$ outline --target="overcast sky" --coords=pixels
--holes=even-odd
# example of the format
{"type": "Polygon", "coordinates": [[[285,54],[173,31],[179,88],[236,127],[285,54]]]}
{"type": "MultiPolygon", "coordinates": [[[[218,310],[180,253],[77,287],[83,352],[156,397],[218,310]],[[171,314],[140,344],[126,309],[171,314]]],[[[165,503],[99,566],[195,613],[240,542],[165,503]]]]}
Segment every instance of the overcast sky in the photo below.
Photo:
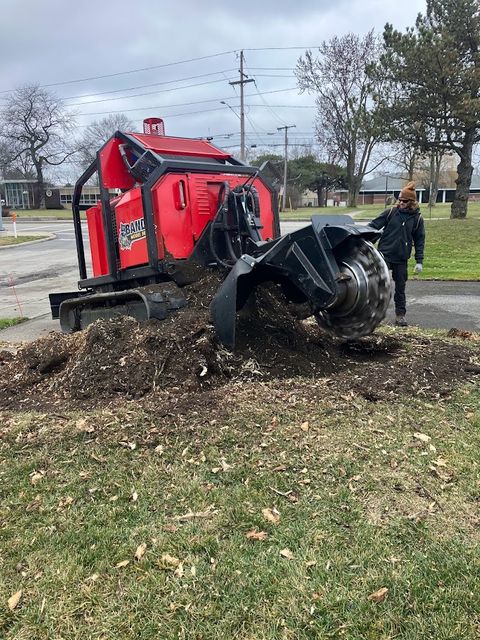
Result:
{"type": "Polygon", "coordinates": [[[164,117],[167,134],[186,137],[215,136],[214,143],[222,147],[236,146],[239,140],[238,90],[228,83],[238,79],[238,51],[245,50],[246,71],[256,82],[245,86],[247,145],[267,146],[280,154],[281,133],[276,129],[286,124],[296,126],[289,134],[292,143],[305,144],[312,138],[314,113],[312,96],[298,93],[293,69],[299,56],[308,48],[313,48],[333,36],[353,32],[363,35],[372,28],[381,33],[387,21],[402,29],[413,24],[417,13],[426,9],[424,0],[300,0],[243,0],[237,3],[230,0],[137,0],[133,2],[113,0],[0,0],[1,17],[0,50],[0,96],[19,85],[30,83],[48,85],[76,111],[79,134],[87,124],[112,112],[125,112],[140,131],[142,119],[149,116],[164,117]]]}

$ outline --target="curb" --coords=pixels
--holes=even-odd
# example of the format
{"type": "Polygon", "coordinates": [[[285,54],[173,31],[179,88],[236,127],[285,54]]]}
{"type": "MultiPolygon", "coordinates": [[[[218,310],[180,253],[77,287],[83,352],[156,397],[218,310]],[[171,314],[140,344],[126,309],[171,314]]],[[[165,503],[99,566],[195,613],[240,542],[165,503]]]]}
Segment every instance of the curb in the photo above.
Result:
{"type": "Polygon", "coordinates": [[[9,249],[22,247],[39,243],[48,241],[57,238],[57,235],[53,233],[49,233],[46,237],[21,243],[15,244],[10,245],[0,246],[0,251],[5,249],[9,249]]]}
{"type": "MultiPolygon", "coordinates": [[[[16,221],[18,225],[18,223],[43,222],[73,222],[72,216],[64,218],[50,217],[31,217],[25,218],[17,217],[16,221]]],[[[9,216],[8,218],[4,217],[2,222],[5,223],[11,222],[11,218],[9,216]]]]}

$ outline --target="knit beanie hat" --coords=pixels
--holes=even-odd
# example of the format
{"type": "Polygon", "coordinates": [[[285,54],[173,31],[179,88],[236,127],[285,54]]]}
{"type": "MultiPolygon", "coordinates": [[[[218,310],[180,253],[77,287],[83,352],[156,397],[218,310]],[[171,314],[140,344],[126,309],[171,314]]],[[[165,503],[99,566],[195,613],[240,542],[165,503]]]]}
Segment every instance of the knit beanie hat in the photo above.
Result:
{"type": "Polygon", "coordinates": [[[411,181],[412,182],[409,182],[404,186],[400,192],[400,194],[399,198],[402,199],[406,199],[414,201],[416,200],[416,186],[415,182],[411,181]]]}

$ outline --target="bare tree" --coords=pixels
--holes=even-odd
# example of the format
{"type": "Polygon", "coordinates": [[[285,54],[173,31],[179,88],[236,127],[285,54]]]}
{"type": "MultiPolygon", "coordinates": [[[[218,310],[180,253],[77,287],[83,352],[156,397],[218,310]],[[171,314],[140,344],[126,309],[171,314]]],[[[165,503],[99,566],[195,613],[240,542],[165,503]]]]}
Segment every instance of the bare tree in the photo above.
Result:
{"type": "Polygon", "coordinates": [[[341,37],[335,37],[321,45],[318,57],[314,57],[311,51],[307,51],[298,61],[295,71],[299,88],[304,91],[316,94],[317,113],[316,124],[317,139],[329,150],[337,148],[340,157],[345,164],[350,206],[356,206],[356,200],[363,180],[371,161],[372,150],[380,139],[382,132],[381,123],[377,120],[373,104],[373,98],[380,89],[381,81],[370,78],[367,72],[369,67],[379,59],[380,45],[372,30],[362,39],[357,35],[351,33],[341,37]]]}
{"type": "Polygon", "coordinates": [[[407,141],[402,141],[395,143],[394,141],[390,146],[390,152],[389,161],[398,170],[402,177],[409,181],[414,180],[421,160],[421,155],[419,151],[407,141]]]}
{"type": "Polygon", "coordinates": [[[92,122],[86,129],[78,143],[79,161],[82,169],[86,169],[95,159],[98,150],[117,130],[128,131],[133,129],[133,122],[124,114],[112,114],[100,120],[92,122]]]}
{"type": "Polygon", "coordinates": [[[74,122],[74,115],[67,111],[62,101],[54,95],[36,85],[27,85],[17,89],[7,97],[4,108],[0,111],[0,139],[10,152],[10,164],[19,163],[25,169],[29,166],[33,169],[37,183],[35,206],[41,209],[45,208],[45,169],[50,165],[60,165],[75,152],[71,147],[69,138],[74,122]]]}
{"type": "MultiPolygon", "coordinates": [[[[443,149],[434,147],[428,152],[419,157],[417,167],[417,180],[423,187],[429,191],[429,207],[435,207],[440,183],[441,174],[443,169],[443,163],[446,153],[443,149]]],[[[445,186],[449,186],[447,181],[443,180],[445,186]]]]}

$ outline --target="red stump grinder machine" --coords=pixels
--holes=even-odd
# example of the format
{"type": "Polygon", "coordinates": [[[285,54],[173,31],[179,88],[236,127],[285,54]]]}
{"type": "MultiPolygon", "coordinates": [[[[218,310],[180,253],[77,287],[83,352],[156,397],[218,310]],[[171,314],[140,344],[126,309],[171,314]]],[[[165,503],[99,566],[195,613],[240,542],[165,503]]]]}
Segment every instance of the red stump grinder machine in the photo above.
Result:
{"type": "Polygon", "coordinates": [[[281,287],[287,299],[296,303],[308,303],[318,323],[332,334],[348,339],[354,339],[371,333],[384,317],[390,300],[390,279],[386,263],[371,243],[381,234],[368,226],[356,224],[347,215],[313,216],[309,225],[282,236],[280,230],[276,193],[265,170],[245,165],[206,140],[164,136],[162,120],[151,118],[144,122],[144,133],[116,132],[96,154],[96,158],[75,184],[72,205],[80,278],[76,292],[50,294],[52,316],[60,319],[62,330],[68,332],[82,329],[97,319],[127,314],[141,321],[153,318],[164,319],[167,314],[188,304],[181,287],[198,280],[210,269],[220,270],[225,276],[210,305],[212,320],[219,340],[230,349],[234,349],[236,316],[258,283],[270,281],[281,287]],[[81,204],[82,188],[96,172],[102,199],[94,206],[81,204]],[[86,210],[86,215],[92,267],[88,275],[81,218],[81,210],[86,210]]]}

